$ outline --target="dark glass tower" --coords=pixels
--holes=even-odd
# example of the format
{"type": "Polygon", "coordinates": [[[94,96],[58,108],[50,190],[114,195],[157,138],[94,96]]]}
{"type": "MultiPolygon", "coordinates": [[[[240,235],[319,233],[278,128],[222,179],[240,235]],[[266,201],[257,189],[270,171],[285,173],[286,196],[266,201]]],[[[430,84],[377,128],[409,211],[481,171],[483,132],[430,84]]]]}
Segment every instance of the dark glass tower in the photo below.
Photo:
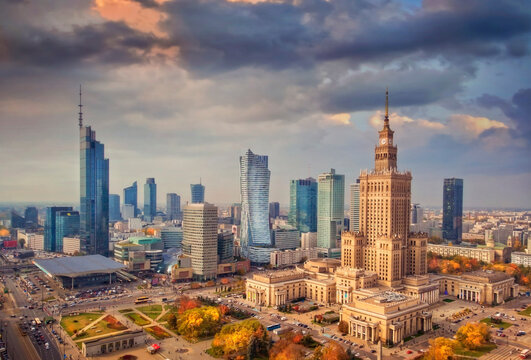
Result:
{"type": "Polygon", "coordinates": [[[280,216],[280,207],[279,202],[273,202],[269,203],[269,217],[270,219],[274,219],[280,216]]]}
{"type": "Polygon", "coordinates": [[[27,207],[25,210],[25,215],[24,213],[25,221],[25,226],[26,228],[37,227],[38,225],[38,211],[36,207],[27,207]]]}
{"type": "Polygon", "coordinates": [[[124,200],[124,204],[129,204],[134,206],[134,215],[137,216],[138,214],[138,207],[137,198],[138,200],[137,191],[137,183],[135,180],[131,186],[124,188],[123,192],[124,200]]]}
{"type": "Polygon", "coordinates": [[[144,187],[144,219],[147,221],[152,221],[156,214],[157,205],[156,201],[157,197],[155,179],[153,178],[147,178],[144,187]]]}
{"type": "Polygon", "coordinates": [[[166,214],[168,219],[171,220],[175,220],[179,218],[180,212],[180,196],[174,193],[168,193],[167,196],[166,204],[167,208],[166,214]]]}
{"type": "Polygon", "coordinates": [[[204,203],[205,189],[205,185],[204,187],[201,183],[199,184],[191,184],[191,203],[204,203]]]}
{"type": "MultiPolygon", "coordinates": [[[[60,250],[58,250],[56,245],[57,243],[57,220],[57,214],[63,211],[71,211],[74,209],[71,207],[47,207],[46,210],[46,215],[44,231],[44,250],[53,252],[62,250],[62,245],[60,250]]],[[[79,227],[79,215],[78,217],[78,229],[79,227]]]]}
{"type": "Polygon", "coordinates": [[[288,217],[289,224],[297,228],[301,232],[317,232],[317,190],[318,186],[316,181],[312,177],[307,179],[290,180],[290,205],[288,217]]]}
{"type": "Polygon", "coordinates": [[[109,234],[108,230],[109,214],[109,160],[105,158],[104,151],[104,145],[96,140],[96,133],[92,130],[90,126],[83,126],[82,119],[81,91],[80,94],[80,110],[79,115],[80,137],[80,237],[82,246],[88,255],[97,254],[107,256],[109,251],[109,234]]]}
{"type": "Polygon", "coordinates": [[[109,197],[109,217],[110,221],[117,221],[121,219],[120,206],[120,196],[117,194],[110,194],[109,197]]]}
{"type": "Polygon", "coordinates": [[[450,241],[455,244],[461,243],[462,238],[462,226],[463,204],[463,179],[451,178],[449,179],[444,179],[443,196],[443,224],[442,229],[443,239],[450,241]]]}
{"type": "Polygon", "coordinates": [[[60,211],[56,213],[55,220],[55,252],[63,252],[63,237],[71,237],[79,235],[80,225],[80,219],[79,212],[75,211],[60,211]]]}

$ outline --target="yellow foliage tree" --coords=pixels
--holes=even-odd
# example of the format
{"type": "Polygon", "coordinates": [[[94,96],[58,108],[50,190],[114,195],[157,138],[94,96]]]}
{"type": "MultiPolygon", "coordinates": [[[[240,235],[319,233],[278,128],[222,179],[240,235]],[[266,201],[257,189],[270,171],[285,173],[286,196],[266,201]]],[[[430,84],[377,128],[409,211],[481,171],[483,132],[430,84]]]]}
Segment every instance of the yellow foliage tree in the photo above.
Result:
{"type": "Polygon", "coordinates": [[[428,350],[424,356],[424,360],[446,360],[454,355],[454,350],[457,345],[456,341],[442,337],[437,337],[439,338],[429,340],[430,346],[428,350]]]}
{"type": "Polygon", "coordinates": [[[487,325],[483,323],[469,323],[464,325],[459,328],[456,334],[456,338],[462,345],[468,349],[476,349],[480,347],[488,342],[490,338],[490,331],[487,325]]]}

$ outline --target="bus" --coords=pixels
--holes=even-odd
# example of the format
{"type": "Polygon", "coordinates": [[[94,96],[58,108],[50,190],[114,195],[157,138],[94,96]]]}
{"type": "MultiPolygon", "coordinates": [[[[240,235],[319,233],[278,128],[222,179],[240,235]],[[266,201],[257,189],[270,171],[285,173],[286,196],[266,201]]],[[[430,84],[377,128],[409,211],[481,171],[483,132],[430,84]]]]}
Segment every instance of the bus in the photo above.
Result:
{"type": "Polygon", "coordinates": [[[41,322],[39,318],[37,317],[34,319],[37,326],[40,326],[41,324],[41,322]]]}
{"type": "Polygon", "coordinates": [[[529,357],[531,354],[531,350],[529,349],[525,349],[521,351],[520,356],[521,359],[525,359],[529,357]]]}
{"type": "Polygon", "coordinates": [[[278,329],[282,326],[278,323],[275,323],[277,324],[273,324],[266,327],[267,331],[272,331],[276,329],[278,329]]]}
{"type": "Polygon", "coordinates": [[[135,300],[135,304],[146,303],[150,300],[149,297],[145,296],[141,296],[143,297],[140,297],[135,300]]]}

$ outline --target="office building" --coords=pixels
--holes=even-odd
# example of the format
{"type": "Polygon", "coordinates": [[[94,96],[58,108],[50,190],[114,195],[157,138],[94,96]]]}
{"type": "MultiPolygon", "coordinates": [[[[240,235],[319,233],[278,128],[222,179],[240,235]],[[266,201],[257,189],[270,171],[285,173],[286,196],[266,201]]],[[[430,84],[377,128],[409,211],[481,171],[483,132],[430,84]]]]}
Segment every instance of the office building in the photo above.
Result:
{"type": "Polygon", "coordinates": [[[142,229],[142,222],[140,218],[129,218],[128,221],[128,227],[129,231],[133,232],[142,229]]]}
{"type": "Polygon", "coordinates": [[[423,219],[423,211],[422,207],[418,204],[412,204],[411,207],[410,223],[413,224],[418,224],[422,223],[423,219]]]}
{"type": "Polygon", "coordinates": [[[235,225],[240,225],[241,221],[241,204],[235,203],[229,207],[229,215],[231,219],[231,223],[235,225]]]}
{"type": "Polygon", "coordinates": [[[308,178],[306,179],[290,180],[290,204],[288,216],[288,223],[296,228],[302,233],[309,232],[317,232],[317,193],[318,185],[314,178],[308,178]]]}
{"type": "Polygon", "coordinates": [[[167,219],[172,220],[176,220],[180,218],[180,211],[181,213],[180,206],[181,206],[180,202],[181,202],[180,196],[174,193],[168,193],[166,199],[166,203],[167,209],[166,213],[167,219]]]}
{"type": "Polygon", "coordinates": [[[280,207],[279,202],[271,202],[269,205],[269,218],[271,219],[275,219],[279,217],[280,215],[280,207]]]}
{"type": "Polygon", "coordinates": [[[36,207],[27,207],[25,210],[24,216],[25,220],[25,227],[27,228],[31,228],[38,227],[38,211],[36,207]]]}
{"type": "Polygon", "coordinates": [[[142,237],[131,237],[126,240],[116,243],[114,249],[114,260],[127,266],[127,270],[132,271],[148,270],[157,271],[163,262],[163,252],[164,246],[161,238],[151,237],[142,237]]]}
{"type": "Polygon", "coordinates": [[[360,179],[356,179],[355,183],[350,185],[350,200],[349,223],[349,230],[355,232],[359,232],[359,204],[360,194],[359,189],[360,183],[360,179]]]}
{"type": "Polygon", "coordinates": [[[326,249],[337,248],[336,243],[340,236],[343,229],[344,199],[344,175],[336,174],[334,169],[331,169],[329,173],[320,174],[318,178],[317,229],[317,247],[326,249]]]}
{"type": "Polygon", "coordinates": [[[154,178],[147,178],[144,187],[144,221],[152,221],[156,215],[157,209],[157,194],[155,180],[154,178]]]}
{"type": "Polygon", "coordinates": [[[249,149],[244,155],[240,157],[240,181],[241,203],[242,210],[241,219],[240,242],[241,246],[242,256],[247,258],[253,263],[267,264],[270,258],[270,253],[273,249],[271,239],[269,225],[269,194],[270,172],[268,168],[268,156],[256,155],[249,149]]]}
{"type": "Polygon", "coordinates": [[[271,231],[272,242],[275,248],[280,250],[289,249],[294,249],[299,248],[301,244],[299,232],[296,228],[289,227],[285,226],[287,227],[276,228],[271,231]]]}
{"type": "Polygon", "coordinates": [[[80,217],[79,212],[75,211],[60,211],[56,213],[56,221],[55,250],[51,250],[58,252],[63,252],[63,238],[68,237],[78,236],[80,231],[80,217]]]}
{"type": "Polygon", "coordinates": [[[161,236],[164,246],[165,250],[173,248],[181,249],[183,237],[183,229],[179,227],[169,227],[161,229],[161,236]]]}
{"type": "Polygon", "coordinates": [[[135,218],[135,209],[134,205],[130,204],[123,204],[121,208],[121,218],[122,216],[123,220],[127,220],[131,218],[135,218]]]}
{"type": "Polygon", "coordinates": [[[226,264],[234,261],[234,236],[231,230],[218,230],[218,245],[217,250],[218,260],[218,264],[226,264]]]}
{"type": "Polygon", "coordinates": [[[110,194],[109,197],[109,220],[112,221],[117,221],[121,220],[120,203],[120,196],[116,194],[110,194]]]}
{"type": "MultiPolygon", "coordinates": [[[[57,244],[57,214],[62,211],[73,211],[73,207],[47,207],[46,210],[46,217],[44,229],[44,250],[53,252],[58,251],[56,246],[57,244]]],[[[79,216],[78,219],[79,222],[79,216]]]]}
{"type": "Polygon", "coordinates": [[[200,183],[198,184],[192,184],[190,185],[191,189],[191,203],[204,203],[205,201],[205,186],[204,186],[200,183]]]}
{"type": "Polygon", "coordinates": [[[79,116],[80,138],[80,238],[85,252],[90,255],[100,254],[107,257],[109,250],[109,160],[105,158],[104,148],[104,144],[96,140],[96,133],[92,130],[90,126],[83,126],[82,119],[81,91],[80,94],[80,109],[79,116]]]}
{"type": "Polygon", "coordinates": [[[11,210],[10,215],[10,227],[13,228],[24,228],[25,226],[25,221],[24,217],[20,216],[15,210],[11,210]]]}
{"type": "Polygon", "coordinates": [[[317,232],[308,232],[306,233],[301,233],[301,248],[306,249],[314,248],[317,247],[317,232]]]}
{"type": "Polygon", "coordinates": [[[463,198],[463,179],[450,178],[448,179],[444,179],[443,196],[443,224],[442,231],[443,239],[450,241],[454,244],[459,244],[462,239],[462,234],[463,198]]]}
{"type": "Polygon", "coordinates": [[[206,203],[187,204],[183,210],[183,240],[182,244],[183,254],[191,257],[194,278],[202,281],[216,278],[217,274],[217,260],[218,238],[217,225],[218,219],[216,206],[206,203]]]}
{"type": "Polygon", "coordinates": [[[134,215],[131,217],[136,217],[138,214],[138,196],[137,183],[135,180],[131,186],[124,188],[123,192],[124,194],[124,204],[128,204],[133,206],[134,211],[134,215]]]}
{"type": "Polygon", "coordinates": [[[64,237],[63,240],[63,253],[69,255],[76,255],[81,253],[82,249],[81,250],[81,245],[80,238],[78,237],[64,237]]]}

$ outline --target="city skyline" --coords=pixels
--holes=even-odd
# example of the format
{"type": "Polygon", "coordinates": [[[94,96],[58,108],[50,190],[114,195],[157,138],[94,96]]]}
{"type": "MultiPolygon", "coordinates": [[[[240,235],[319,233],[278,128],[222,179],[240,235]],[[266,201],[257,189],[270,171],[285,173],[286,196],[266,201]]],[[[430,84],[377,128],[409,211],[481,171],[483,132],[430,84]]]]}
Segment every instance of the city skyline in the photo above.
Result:
{"type": "Polygon", "coordinates": [[[401,152],[400,167],[416,174],[412,187],[412,201],[427,206],[443,206],[439,191],[444,178],[462,178],[467,184],[463,207],[526,207],[530,203],[531,159],[520,155],[530,151],[530,129],[527,119],[531,102],[529,46],[531,10],[520,2],[481,1],[465,5],[452,1],[399,1],[345,5],[344,1],[317,1],[313,4],[284,2],[206,1],[155,2],[150,6],[134,0],[116,3],[104,1],[80,3],[59,1],[42,4],[9,2],[2,4],[2,39],[6,41],[0,66],[7,79],[0,87],[2,101],[0,142],[9,150],[0,154],[0,162],[11,171],[0,180],[0,200],[7,201],[77,202],[79,195],[75,116],[78,84],[84,84],[84,118],[97,130],[111,164],[109,192],[119,195],[128,184],[150,177],[157,179],[159,204],[166,193],[180,193],[184,205],[189,199],[189,185],[201,177],[208,190],[208,202],[229,204],[239,199],[238,158],[248,147],[271,159],[271,201],[289,204],[289,180],[316,176],[333,167],[351,184],[363,169],[370,168],[366,148],[376,145],[370,135],[381,126],[384,88],[390,87],[391,120],[401,152]],[[249,39],[231,25],[236,22],[253,30],[252,51],[243,51],[249,39]],[[216,12],[219,23],[202,26],[216,12]],[[448,29],[444,37],[433,31],[436,27],[448,29]],[[208,39],[222,39],[226,49],[208,39]],[[342,14],[350,21],[337,21],[342,14]],[[54,52],[44,50],[53,43],[54,52]],[[265,20],[265,13],[277,14],[265,20]],[[193,21],[187,11],[197,14],[193,21]],[[43,14],[36,23],[34,14],[43,14]],[[491,31],[493,22],[500,31],[491,31]],[[392,23],[383,20],[394,15],[392,23]],[[346,23],[359,24],[351,29],[346,23]],[[89,33],[93,42],[85,42],[89,33]]]}

